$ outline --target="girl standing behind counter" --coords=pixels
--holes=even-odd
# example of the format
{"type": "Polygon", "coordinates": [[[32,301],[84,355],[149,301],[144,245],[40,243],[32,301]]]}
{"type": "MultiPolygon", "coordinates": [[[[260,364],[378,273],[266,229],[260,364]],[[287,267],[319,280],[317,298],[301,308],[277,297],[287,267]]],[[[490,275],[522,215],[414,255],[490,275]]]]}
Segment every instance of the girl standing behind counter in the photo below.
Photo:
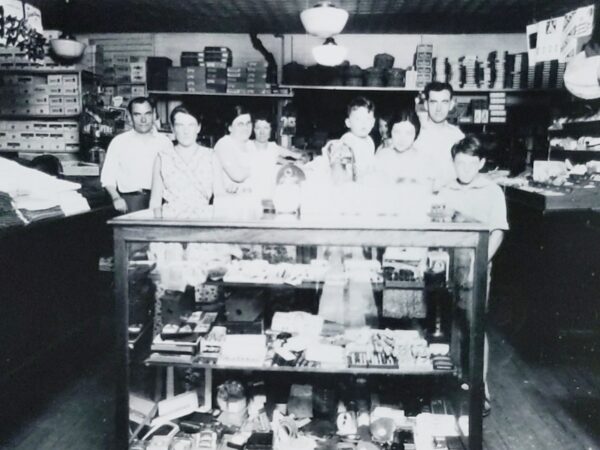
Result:
{"type": "Polygon", "coordinates": [[[160,207],[164,201],[172,210],[191,214],[209,203],[213,193],[214,167],[212,149],[198,145],[196,141],[201,125],[185,106],[178,106],[170,113],[170,119],[174,133],[176,142],[175,146],[159,152],[155,160],[150,201],[150,208],[160,207]]]}
{"type": "Polygon", "coordinates": [[[217,142],[214,149],[215,155],[216,174],[214,187],[215,197],[226,194],[252,193],[252,188],[251,184],[252,162],[251,148],[249,144],[249,140],[252,133],[252,119],[249,111],[241,105],[236,105],[232,109],[227,120],[228,133],[217,142]]]}
{"type": "Polygon", "coordinates": [[[388,182],[411,182],[426,183],[429,177],[426,162],[413,145],[420,132],[420,121],[413,108],[403,108],[393,114],[389,121],[390,133],[390,139],[378,149],[375,156],[377,172],[383,175],[388,182]]]}
{"type": "Polygon", "coordinates": [[[285,157],[295,160],[301,159],[301,155],[297,153],[280,146],[275,142],[271,141],[272,133],[272,127],[270,117],[264,113],[259,113],[254,116],[254,139],[249,141],[251,154],[251,181],[253,190],[261,199],[271,199],[275,188],[277,172],[280,168],[279,164],[283,162],[285,157]]]}

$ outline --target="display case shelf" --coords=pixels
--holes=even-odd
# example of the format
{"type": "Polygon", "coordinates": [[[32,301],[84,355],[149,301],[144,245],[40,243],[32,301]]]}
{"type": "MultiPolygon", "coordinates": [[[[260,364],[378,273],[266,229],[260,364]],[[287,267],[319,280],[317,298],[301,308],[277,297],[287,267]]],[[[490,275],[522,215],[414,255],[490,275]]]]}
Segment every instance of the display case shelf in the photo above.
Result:
{"type": "Polygon", "coordinates": [[[209,363],[200,363],[190,362],[188,363],[176,362],[176,359],[169,360],[168,358],[156,359],[149,358],[144,361],[146,365],[169,366],[176,364],[198,369],[213,369],[225,371],[249,371],[272,372],[316,373],[342,374],[359,375],[371,375],[418,376],[422,375],[431,376],[449,376],[455,373],[453,370],[435,370],[430,368],[408,367],[410,366],[395,368],[369,368],[327,367],[311,367],[273,366],[246,366],[242,365],[238,366],[233,365],[227,366],[209,363]]]}
{"type": "Polygon", "coordinates": [[[554,128],[552,127],[548,128],[548,133],[552,135],[561,135],[578,134],[578,135],[587,133],[595,136],[600,135],[600,120],[595,120],[593,121],[578,121],[566,122],[562,124],[560,128],[554,128]]]}
{"type": "MultiPolygon", "coordinates": [[[[288,382],[292,373],[300,375],[320,374],[373,376],[423,378],[417,382],[434,383],[438,380],[450,378],[441,384],[453,390],[447,394],[463,396],[469,417],[469,436],[463,436],[463,442],[472,450],[480,450],[482,446],[482,414],[484,393],[483,374],[483,324],[487,278],[487,252],[489,232],[484,225],[472,223],[403,223],[400,217],[370,217],[350,216],[338,217],[310,216],[283,219],[272,215],[256,218],[218,217],[215,209],[209,209],[205,216],[187,220],[163,217],[155,211],[147,210],[118,217],[109,222],[114,226],[117,321],[119,400],[117,411],[117,442],[127,442],[128,392],[128,369],[138,360],[129,359],[127,335],[131,303],[137,301],[133,284],[143,291],[143,276],[140,285],[129,278],[130,256],[139,255],[141,250],[153,243],[178,243],[182,249],[193,243],[261,246],[295,246],[297,262],[303,261],[307,251],[298,252],[298,246],[319,247],[349,247],[357,249],[368,247],[419,247],[446,250],[452,259],[449,267],[473,267],[467,270],[467,284],[455,269],[451,269],[452,284],[443,296],[434,296],[440,301],[431,310],[434,326],[429,332],[412,327],[406,335],[395,317],[412,317],[406,316],[383,315],[381,303],[375,310],[377,324],[371,324],[365,311],[361,309],[369,342],[391,338],[395,367],[383,367],[379,365],[353,367],[347,356],[372,351],[374,355],[384,350],[364,350],[360,341],[352,341],[353,312],[349,309],[336,310],[336,326],[330,330],[323,323],[331,320],[325,311],[318,316],[313,313],[303,312],[306,323],[296,322],[296,316],[291,316],[287,322],[279,322],[279,329],[314,330],[315,320],[320,324],[322,338],[330,338],[333,331],[337,339],[350,339],[346,344],[326,342],[337,347],[331,355],[322,349],[311,348],[312,354],[303,354],[315,367],[273,365],[268,349],[279,348],[273,340],[285,339],[278,336],[262,336],[262,328],[248,340],[238,337],[224,340],[216,363],[205,363],[202,355],[171,355],[166,348],[163,353],[155,353],[150,346],[140,360],[144,367],[164,366],[203,370],[208,374],[214,371],[249,373],[280,373],[291,375],[277,378],[283,383],[288,382]],[[448,363],[436,366],[436,359],[414,363],[423,355],[413,352],[412,344],[422,349],[439,342],[447,344],[450,352],[448,363]],[[242,351],[244,363],[237,365],[238,341],[264,345],[264,350],[248,355],[242,351]],[[453,321],[442,340],[437,340],[437,319],[453,321]],[[467,309],[460,313],[457,301],[459,291],[471,299],[465,302],[467,309]],[[442,317],[437,314],[443,303],[454,311],[442,317]],[[334,366],[319,365],[329,357],[339,358],[334,366]],[[468,255],[475,261],[458,264],[460,254],[468,255]],[[469,391],[455,390],[464,382],[468,383],[469,391]],[[406,355],[412,355],[408,364],[403,363],[406,355]],[[465,322],[457,321],[459,316],[464,317],[465,322]]],[[[282,311],[304,311],[297,306],[308,298],[308,303],[325,301],[325,290],[315,283],[306,283],[299,287],[298,297],[277,294],[276,288],[289,286],[276,284],[258,284],[271,299],[271,291],[278,302],[297,302],[295,307],[282,311]]],[[[247,293],[248,283],[209,282],[247,293]]],[[[381,284],[377,284],[363,292],[372,292],[374,305],[381,301],[381,284]]],[[[401,286],[410,297],[420,288],[420,283],[406,283],[401,286]]],[[[243,294],[240,301],[253,303],[253,294],[243,294]]],[[[349,308],[352,303],[348,296],[338,308],[349,308]]],[[[222,297],[224,307],[239,308],[226,302],[232,297],[222,297]]],[[[360,297],[361,287],[352,294],[353,303],[360,297]]],[[[273,326],[272,319],[265,317],[263,327],[273,326]]],[[[228,327],[230,322],[218,320],[213,324],[228,327]]],[[[279,309],[264,309],[263,314],[273,314],[279,309]]],[[[161,278],[157,278],[148,276],[146,281],[153,283],[161,278]]],[[[197,345],[203,346],[204,341],[195,341],[197,345]]],[[[157,285],[157,292],[165,292],[157,285]]],[[[424,320],[426,316],[414,316],[424,320]]]]}

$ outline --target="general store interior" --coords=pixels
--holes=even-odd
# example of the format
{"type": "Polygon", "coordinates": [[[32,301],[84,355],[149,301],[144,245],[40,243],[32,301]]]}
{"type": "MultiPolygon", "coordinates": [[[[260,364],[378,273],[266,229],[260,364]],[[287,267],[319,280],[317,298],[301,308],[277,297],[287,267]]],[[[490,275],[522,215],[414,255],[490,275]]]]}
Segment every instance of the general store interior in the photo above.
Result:
{"type": "MultiPolygon", "coordinates": [[[[543,73],[534,83],[534,68],[527,75],[528,26],[595,3],[582,0],[430,0],[340,0],[334,3],[349,12],[349,20],[334,42],[349,49],[343,65],[332,68],[316,64],[312,50],[324,40],[306,33],[299,14],[314,5],[308,0],[242,0],[222,2],[211,0],[128,0],[99,2],[92,0],[27,0],[40,11],[44,28],[56,39],[63,30],[87,46],[78,62],[58,60],[67,67],[51,73],[79,73],[79,109],[73,114],[40,119],[76,122],[79,129],[77,143],[63,142],[63,168],[82,167],[92,175],[78,173],[64,178],[78,183],[90,207],[84,213],[47,217],[35,216],[26,226],[0,228],[0,281],[7,295],[2,295],[2,341],[7,343],[3,360],[0,449],[110,449],[123,447],[121,387],[123,376],[119,310],[114,296],[117,273],[112,265],[113,229],[106,223],[117,215],[99,184],[92,148],[104,148],[127,121],[123,105],[137,94],[155,97],[161,130],[169,129],[168,112],[182,100],[203,123],[199,141],[211,148],[222,134],[224,110],[240,102],[255,111],[268,111],[275,120],[292,113],[297,122],[291,145],[315,158],[327,140],[343,134],[346,104],[358,94],[371,99],[382,116],[400,105],[413,104],[422,86],[392,85],[372,67],[379,53],[391,57],[393,69],[405,69],[414,64],[418,46],[431,45],[433,57],[463,65],[473,55],[482,66],[495,61],[513,61],[504,83],[489,80],[476,87],[454,86],[460,113],[452,118],[463,132],[481,134],[492,149],[485,169],[503,171],[510,229],[494,261],[486,324],[490,343],[489,384],[493,399],[491,413],[483,419],[482,449],[591,449],[600,447],[599,275],[600,185],[598,178],[600,150],[580,147],[600,135],[600,101],[575,99],[561,83],[562,64],[539,66],[543,73]],[[168,84],[166,65],[181,68],[184,52],[200,53],[207,47],[227,47],[234,66],[247,66],[270,55],[275,63],[269,93],[198,92],[168,84]],[[531,184],[533,161],[565,161],[591,169],[566,185],[552,185],[552,179],[531,184]],[[143,82],[120,80],[118,57],[132,57],[131,64],[154,58],[164,78],[153,76],[143,62],[143,82]],[[504,106],[500,121],[483,120],[480,108],[492,110],[492,93],[499,93],[504,106]],[[112,130],[94,135],[93,114],[112,130]],[[121,115],[102,115],[117,96],[121,115]],[[362,85],[353,85],[357,69],[362,85]],[[260,39],[260,51],[251,36],[260,39]],[[515,68],[522,63],[523,75],[515,68]]],[[[8,148],[0,141],[0,157],[25,165],[41,153],[24,140],[12,139],[17,147],[8,148]]],[[[0,76],[30,76],[38,68],[18,67],[4,58],[0,76]]],[[[41,120],[33,113],[1,111],[2,123],[41,120]]],[[[157,392],[165,380],[156,378],[157,392]]]]}

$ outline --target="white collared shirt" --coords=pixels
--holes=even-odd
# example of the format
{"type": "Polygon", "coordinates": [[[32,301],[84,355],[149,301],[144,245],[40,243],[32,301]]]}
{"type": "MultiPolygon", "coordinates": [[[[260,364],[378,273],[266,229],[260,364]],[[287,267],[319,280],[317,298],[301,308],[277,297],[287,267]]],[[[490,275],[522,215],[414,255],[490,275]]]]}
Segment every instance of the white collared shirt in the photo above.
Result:
{"type": "Polygon", "coordinates": [[[371,137],[367,136],[363,138],[359,137],[348,131],[341,138],[341,140],[352,149],[354,155],[357,178],[359,180],[363,179],[365,175],[368,175],[375,167],[375,146],[371,137]]]}
{"type": "Polygon", "coordinates": [[[490,231],[497,230],[508,230],[506,201],[502,189],[493,181],[484,174],[480,174],[470,183],[465,185],[460,183],[455,179],[450,183],[440,190],[439,197],[447,207],[460,213],[466,217],[477,221],[488,226],[490,231]]]}
{"type": "Polygon", "coordinates": [[[169,151],[173,147],[171,141],[165,136],[155,131],[147,134],[141,134],[132,129],[113,138],[108,147],[101,175],[101,183],[103,187],[114,186],[122,193],[128,193],[151,188],[154,161],[159,151],[169,151]]]}
{"type": "Polygon", "coordinates": [[[452,146],[465,137],[459,127],[447,123],[439,124],[432,123],[428,120],[422,123],[421,129],[419,135],[413,145],[424,158],[432,176],[435,180],[438,187],[444,185],[455,179],[456,177],[451,151],[452,146]]]}

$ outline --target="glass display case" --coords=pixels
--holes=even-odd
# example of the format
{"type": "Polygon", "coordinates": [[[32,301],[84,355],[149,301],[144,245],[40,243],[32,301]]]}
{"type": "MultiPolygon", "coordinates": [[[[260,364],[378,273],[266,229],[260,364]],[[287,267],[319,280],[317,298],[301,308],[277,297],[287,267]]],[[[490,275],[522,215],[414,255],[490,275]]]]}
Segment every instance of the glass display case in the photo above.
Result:
{"type": "Polygon", "coordinates": [[[164,219],[158,210],[141,211],[113,219],[119,353],[117,432],[119,448],[137,445],[151,427],[173,421],[180,429],[173,439],[190,439],[190,448],[211,448],[213,436],[218,443],[266,439],[274,449],[311,448],[311,443],[368,442],[381,448],[482,448],[484,314],[486,301],[488,229],[477,223],[404,223],[401,218],[347,216],[315,218],[268,214],[258,218],[222,216],[210,208],[196,219],[164,219]],[[193,440],[206,439],[208,447],[194,446],[193,440]]]}

